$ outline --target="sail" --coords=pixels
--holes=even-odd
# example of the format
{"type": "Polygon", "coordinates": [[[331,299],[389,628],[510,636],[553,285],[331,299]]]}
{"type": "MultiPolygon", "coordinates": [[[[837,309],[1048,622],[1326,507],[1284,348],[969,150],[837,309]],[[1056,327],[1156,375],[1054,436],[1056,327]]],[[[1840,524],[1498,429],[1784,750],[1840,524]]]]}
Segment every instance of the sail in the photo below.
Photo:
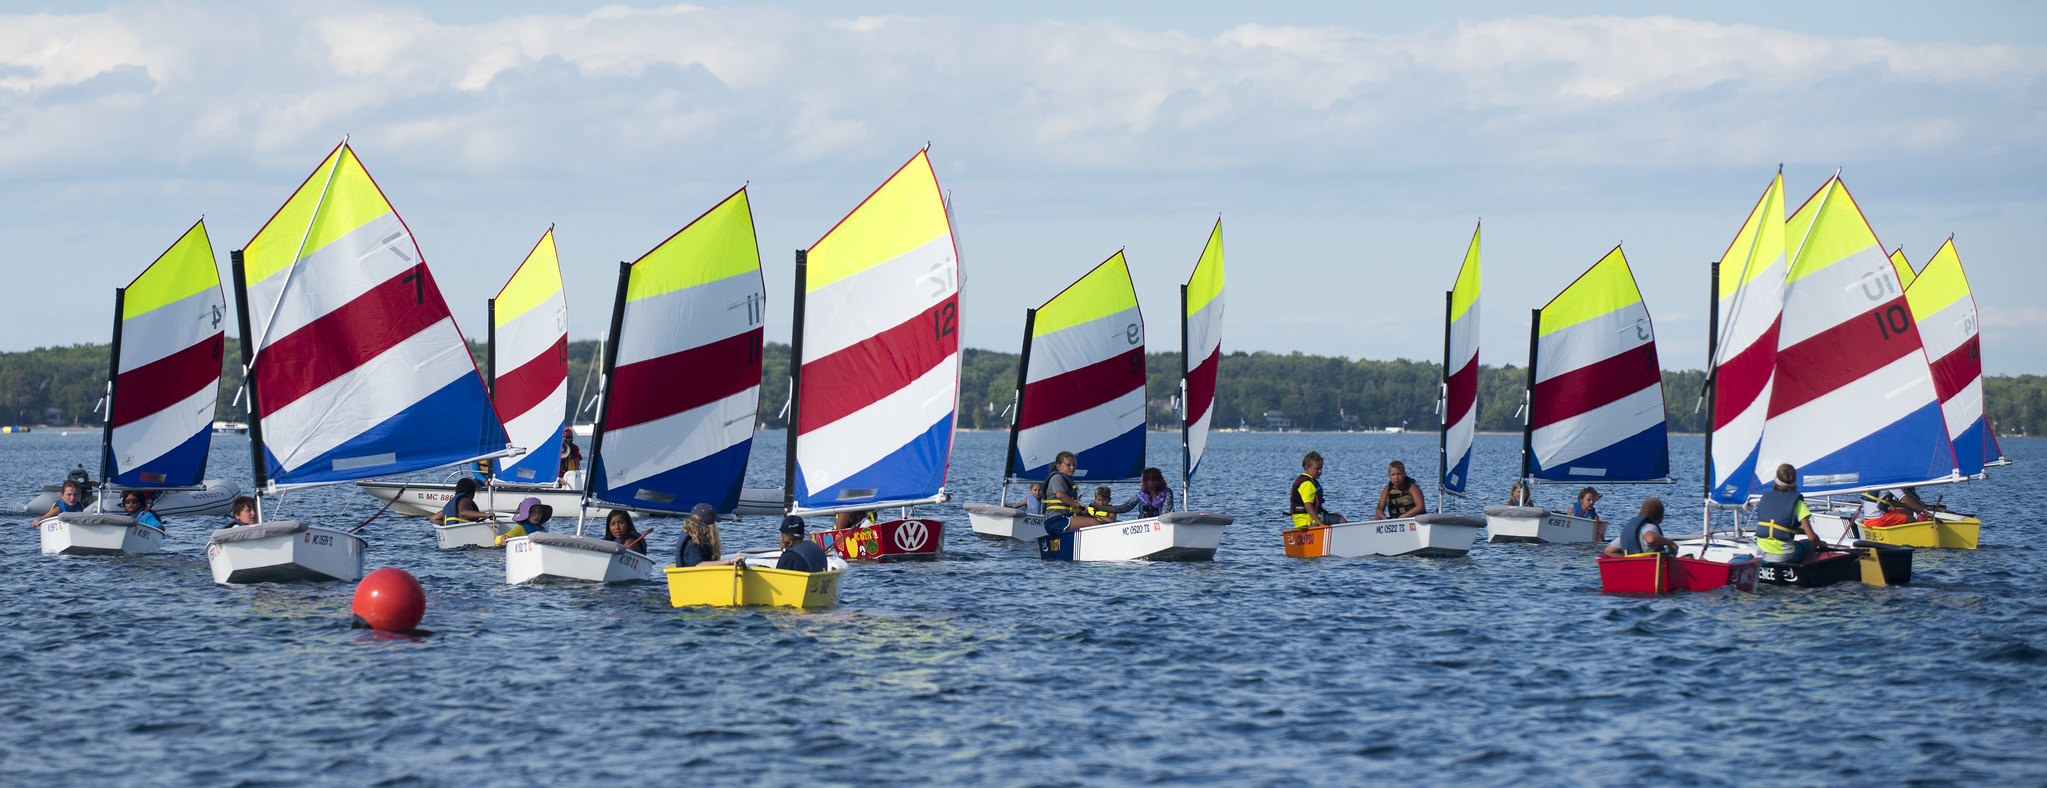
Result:
{"type": "Polygon", "coordinates": [[[1217,374],[1221,358],[1221,334],[1224,311],[1224,251],[1219,218],[1183,292],[1183,397],[1184,485],[1197,473],[1204,455],[1211,424],[1217,374]]]}
{"type": "Polygon", "coordinates": [[[1973,296],[1951,238],[1944,243],[1905,293],[1913,319],[1918,327],[1933,373],[1933,381],[1960,473],[1969,477],[1981,473],[1988,450],[1977,312],[1973,296]]]}
{"type": "Polygon", "coordinates": [[[1788,462],[1800,471],[1802,492],[1824,494],[1913,484],[1954,477],[1956,467],[1918,328],[1888,258],[1844,185],[1835,176],[1786,222],[1786,237],[1793,240],[1769,410],[1759,454],[1759,473],[1788,462]]]}
{"type": "Polygon", "coordinates": [[[590,494],[594,499],[643,509],[684,512],[703,502],[726,514],[736,506],[754,431],[762,371],[764,284],[749,197],[743,188],[622,270],[621,300],[615,307],[612,354],[597,437],[590,494]]]}
{"type": "Polygon", "coordinates": [[[959,385],[959,257],[941,193],[926,153],[921,151],[807,251],[799,277],[799,388],[795,395],[797,428],[791,438],[793,511],[931,502],[941,497],[949,460],[959,385]]]}
{"type": "Polygon", "coordinates": [[[1772,390],[1786,270],[1783,181],[1781,171],[1773,179],[1717,265],[1714,349],[1709,371],[1712,394],[1709,469],[1710,499],[1719,504],[1742,505],[1756,486],[1758,451],[1772,390]]]}
{"type": "Polygon", "coordinates": [[[518,484],[553,484],[559,477],[562,436],[567,416],[567,374],[566,305],[554,236],[550,227],[492,302],[492,398],[512,444],[527,451],[496,471],[497,479],[518,484]]]}
{"type": "Polygon", "coordinates": [[[1476,226],[1466,254],[1446,301],[1446,329],[1443,426],[1440,483],[1444,492],[1462,496],[1467,488],[1475,429],[1479,369],[1480,317],[1480,229],[1476,226]]]}
{"type": "Polygon", "coordinates": [[[1143,322],[1125,256],[1119,251],[1033,312],[1024,361],[1026,365],[1008,477],[1013,480],[1043,480],[1056,454],[1067,450],[1076,454],[1075,479],[1094,481],[1138,480],[1145,465],[1146,383],[1143,322]]]}
{"type": "Polygon", "coordinates": [[[456,464],[505,453],[508,441],[473,359],[410,232],[347,144],[338,145],[238,255],[238,293],[244,324],[253,330],[250,383],[263,460],[258,477],[276,489],[348,481],[456,464]]]}
{"type": "Polygon", "coordinates": [[[186,487],[200,484],[206,467],[221,372],[224,336],[225,302],[214,254],[202,219],[120,292],[115,364],[116,372],[108,422],[108,475],[114,485],[122,487],[186,487]]]}
{"type": "Polygon", "coordinates": [[[1563,482],[1659,481],[1668,477],[1669,460],[1661,379],[1651,319],[1621,248],[1614,248],[1540,311],[1534,360],[1535,384],[1530,396],[1530,474],[1534,479],[1563,482]]]}
{"type": "Polygon", "coordinates": [[[1897,276],[1901,285],[1909,291],[1918,275],[1913,269],[1902,251],[1902,246],[1891,252],[1889,256],[1894,272],[1897,276]]]}

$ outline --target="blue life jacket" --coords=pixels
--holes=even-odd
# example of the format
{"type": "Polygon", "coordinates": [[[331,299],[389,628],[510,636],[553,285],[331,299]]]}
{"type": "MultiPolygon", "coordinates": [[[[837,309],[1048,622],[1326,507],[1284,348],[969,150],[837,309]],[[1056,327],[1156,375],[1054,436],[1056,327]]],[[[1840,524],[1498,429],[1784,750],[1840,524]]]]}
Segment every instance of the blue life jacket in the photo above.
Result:
{"type": "Polygon", "coordinates": [[[62,498],[58,498],[55,503],[60,512],[65,512],[74,513],[83,511],[83,504],[75,506],[66,503],[62,498]]]}
{"type": "Polygon", "coordinates": [[[1656,528],[1660,534],[1660,525],[1649,522],[1645,517],[1638,515],[1631,519],[1624,527],[1619,535],[1621,546],[1626,554],[1638,554],[1650,551],[1647,545],[1646,540],[1642,538],[1642,530],[1645,525],[1656,528]]]}
{"type": "Polygon", "coordinates": [[[471,499],[473,508],[473,495],[457,495],[449,500],[444,506],[441,513],[444,521],[467,522],[467,520],[459,516],[461,502],[465,499],[471,499]]]}
{"type": "Polygon", "coordinates": [[[824,571],[829,567],[824,549],[808,539],[803,539],[793,546],[783,551],[775,568],[816,573],[824,571]]]}
{"type": "Polygon", "coordinates": [[[1757,537],[1789,541],[1804,533],[1798,524],[1797,505],[1802,499],[1802,494],[1795,490],[1783,491],[1773,485],[1762,494],[1756,509],[1756,516],[1758,520],[1757,537]]]}

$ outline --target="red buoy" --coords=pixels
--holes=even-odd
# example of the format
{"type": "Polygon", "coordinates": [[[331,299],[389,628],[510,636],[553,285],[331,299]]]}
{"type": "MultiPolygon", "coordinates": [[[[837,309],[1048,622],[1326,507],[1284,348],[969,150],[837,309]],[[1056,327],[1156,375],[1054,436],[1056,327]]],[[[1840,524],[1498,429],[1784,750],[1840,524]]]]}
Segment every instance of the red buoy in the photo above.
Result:
{"type": "Polygon", "coordinates": [[[359,623],[373,630],[392,632],[406,632],[416,629],[423,617],[426,604],[422,587],[413,576],[401,569],[386,567],[371,572],[360,581],[353,600],[353,612],[359,623]]]}

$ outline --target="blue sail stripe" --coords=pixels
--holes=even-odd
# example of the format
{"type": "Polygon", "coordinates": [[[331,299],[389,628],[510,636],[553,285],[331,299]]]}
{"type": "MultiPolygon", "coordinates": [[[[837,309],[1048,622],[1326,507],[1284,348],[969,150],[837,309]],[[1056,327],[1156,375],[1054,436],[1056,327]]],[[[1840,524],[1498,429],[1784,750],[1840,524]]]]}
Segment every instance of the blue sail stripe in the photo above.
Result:
{"type": "Polygon", "coordinates": [[[344,482],[446,466],[501,451],[508,441],[477,375],[464,375],[397,414],[294,469],[285,469],[266,445],[265,458],[270,481],[281,486],[344,482]],[[387,454],[392,456],[392,462],[335,470],[334,461],[387,454]]]}
{"type": "Polygon", "coordinates": [[[1669,476],[1669,457],[1665,422],[1660,422],[1634,435],[1593,452],[1573,459],[1555,468],[1542,468],[1538,460],[1531,457],[1531,472],[1536,479],[1555,482],[1582,482],[1588,484],[1603,482],[1660,480],[1669,476]],[[1584,469],[1603,469],[1604,475],[1596,476],[1570,473],[1573,467],[1584,469]]]}
{"type": "Polygon", "coordinates": [[[796,475],[796,506],[808,509],[839,507],[874,502],[888,502],[926,499],[936,495],[943,487],[951,441],[954,413],[947,414],[903,446],[837,483],[835,489],[814,493],[808,489],[800,466],[796,475]],[[839,490],[873,489],[873,495],[840,498],[839,490]]]}
{"type": "Polygon", "coordinates": [[[686,513],[699,503],[709,503],[721,513],[730,513],[736,508],[753,439],[749,438],[702,459],[613,487],[608,484],[601,457],[593,466],[591,497],[595,500],[640,509],[686,513]],[[642,490],[654,493],[654,500],[642,495],[642,490]],[[665,501],[657,499],[664,496],[670,497],[665,501]]]}
{"type": "Polygon", "coordinates": [[[1987,453],[1986,449],[1987,443],[1984,436],[1986,428],[1985,422],[1980,416],[1952,442],[1959,470],[1963,475],[1972,476],[1982,473],[1987,453]]]}
{"type": "Polygon", "coordinates": [[[1469,480],[1469,468],[1471,457],[1471,452],[1468,448],[1463,454],[1444,474],[1440,481],[1444,489],[1450,492],[1458,494],[1464,494],[1469,480]]]}
{"type": "Polygon", "coordinates": [[[562,440],[561,433],[565,423],[552,430],[552,437],[538,446],[527,447],[527,453],[518,457],[514,461],[503,464],[497,474],[498,481],[514,484],[541,484],[552,483],[559,477],[562,440]],[[522,470],[533,471],[530,478],[519,475],[522,470]]]}
{"type": "Polygon", "coordinates": [[[123,470],[117,460],[109,466],[116,469],[114,483],[121,487],[183,487],[201,485],[210,449],[211,424],[202,426],[197,433],[173,449],[134,468],[123,470]],[[157,481],[144,481],[143,474],[162,474],[164,479],[157,481]]]}
{"type": "MultiPolygon", "coordinates": [[[[1139,478],[1145,465],[1145,426],[1141,424],[1111,439],[1076,452],[1076,484],[1090,480],[1126,480],[1139,478]]],[[[1024,469],[1015,478],[1035,480],[1043,480],[1048,476],[1048,463],[1024,469]]],[[[1019,451],[1012,453],[1011,466],[1022,468],[1024,462],[1019,451]]]]}
{"type": "Polygon", "coordinates": [[[1752,492],[1759,494],[1761,490],[1756,481],[1756,464],[1758,460],[1759,446],[1751,447],[1749,452],[1725,483],[1713,489],[1710,498],[1715,503],[1729,505],[1740,505],[1745,504],[1752,492]]]}
{"type": "Polygon", "coordinates": [[[1801,478],[1801,491],[1806,494],[1824,494],[1832,490],[1913,484],[1947,477],[1956,469],[1951,447],[1947,442],[1922,440],[1921,436],[1945,433],[1945,425],[1938,403],[1930,402],[1906,416],[1833,453],[1807,463],[1798,468],[1801,478]],[[1806,477],[1856,473],[1855,481],[1834,485],[1806,485],[1806,477]]]}

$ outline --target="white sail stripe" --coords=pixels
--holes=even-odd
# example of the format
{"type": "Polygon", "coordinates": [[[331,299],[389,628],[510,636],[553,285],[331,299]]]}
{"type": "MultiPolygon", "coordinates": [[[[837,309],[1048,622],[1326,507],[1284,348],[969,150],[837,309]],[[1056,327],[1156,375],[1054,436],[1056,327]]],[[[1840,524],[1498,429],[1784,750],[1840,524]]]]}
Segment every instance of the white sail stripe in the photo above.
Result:
{"type": "Polygon", "coordinates": [[[417,247],[396,214],[388,211],[298,261],[299,270],[292,275],[288,266],[261,280],[247,284],[251,310],[251,327],[266,347],[348,303],[420,262],[417,247]],[[276,298],[288,279],[292,280],[289,296],[279,303],[276,298]],[[278,311],[274,318],[269,312],[276,303],[278,311]]]}
{"type": "Polygon", "coordinates": [[[1031,356],[1025,384],[1035,383],[1105,361],[1121,357],[1133,350],[1143,351],[1144,337],[1142,319],[1138,309],[1134,307],[1036,337],[1031,340],[1031,356]],[[1136,342],[1130,342],[1132,325],[1136,327],[1136,342]]]}
{"type": "Polygon", "coordinates": [[[116,471],[117,475],[141,466],[177,448],[204,430],[210,429],[218,399],[218,386],[209,386],[153,414],[113,429],[111,437],[111,447],[117,462],[116,471]]]}
{"type": "Polygon", "coordinates": [[[816,360],[858,343],[915,318],[958,292],[957,268],[951,236],[948,232],[889,260],[806,292],[803,354],[807,360],[816,360]]]}
{"type": "Polygon", "coordinates": [[[725,398],[656,420],[609,431],[604,434],[603,463],[608,486],[612,489],[707,458],[753,437],[760,387],[754,386],[725,398]]]}
{"type": "Polygon", "coordinates": [[[1564,468],[1572,461],[1608,447],[1663,422],[1665,417],[1660,383],[1647,387],[1595,409],[1533,430],[1530,447],[1544,469],[1564,468]]]}
{"type": "Polygon", "coordinates": [[[1446,438],[1446,455],[1448,465],[1453,467],[1469,453],[1474,441],[1476,408],[1469,410],[1464,418],[1448,426],[1446,438]]]}
{"type": "Polygon", "coordinates": [[[832,489],[847,478],[865,469],[919,437],[953,411],[958,397],[959,355],[955,352],[901,389],[831,423],[802,434],[797,442],[798,472],[802,474],[808,490],[815,492],[832,489]]]}
{"type": "Polygon", "coordinates": [[[191,347],[223,331],[234,318],[226,311],[221,289],[212,287],[123,321],[119,372],[126,373],[191,347]]]}
{"type": "Polygon", "coordinates": [[[762,277],[757,268],[742,273],[698,285],[625,302],[618,344],[617,366],[625,366],[706,345],[751,331],[761,326],[765,309],[762,277]]]}
{"type": "Polygon", "coordinates": [[[1758,464],[1759,475],[1785,461],[1801,468],[1807,463],[1828,456],[1900,420],[1935,400],[1929,369],[1919,354],[1908,354],[1874,372],[1768,420],[1764,428],[1758,464]]]}
{"type": "Polygon", "coordinates": [[[494,337],[496,344],[494,351],[497,373],[501,376],[519,368],[545,353],[552,351],[557,342],[566,337],[566,314],[565,303],[558,292],[553,298],[496,328],[494,337]]]}
{"type": "Polygon", "coordinates": [[[1860,318],[1871,309],[1900,295],[1896,274],[1888,258],[1879,246],[1871,245],[1788,284],[1785,295],[1779,348],[1789,348],[1850,320],[1860,318]]]}
{"type": "Polygon", "coordinates": [[[293,470],[358,436],[364,428],[382,423],[466,375],[475,375],[475,369],[451,318],[444,318],[402,341],[385,352],[276,411],[261,421],[265,445],[287,471],[293,470]]]}
{"type": "Polygon", "coordinates": [[[1464,318],[1454,321],[1450,327],[1450,339],[1449,368],[1453,373],[1463,368],[1479,352],[1480,340],[1479,333],[1478,302],[1474,302],[1464,318]]]}
{"type": "Polygon", "coordinates": [[[1654,338],[1645,305],[1639,301],[1628,306],[1539,337],[1535,379],[1539,383],[1653,343],[1654,338]]]}
{"type": "Polygon", "coordinates": [[[1197,469],[1204,455],[1214,411],[1212,407],[1187,427],[1188,457],[1190,467],[1197,469]]]}
{"type": "Polygon", "coordinates": [[[1982,379],[1979,377],[1966,385],[1951,398],[1941,402],[1943,414],[1950,440],[1958,437],[1984,416],[1982,379]]]}
{"type": "MultiPolygon", "coordinates": [[[[1223,296],[1219,293],[1215,298],[1186,321],[1187,339],[1188,348],[1194,351],[1189,358],[1204,359],[1213,353],[1219,345],[1221,337],[1221,327],[1223,312],[1223,296]]],[[[1189,363],[1190,370],[1195,364],[1189,363]]]]}
{"type": "Polygon", "coordinates": [[[1784,257],[1780,254],[1766,269],[1750,280],[1740,291],[1722,293],[1717,308],[1720,314],[1718,329],[1722,337],[1720,355],[1723,360],[1756,343],[1777,319],[1782,306],[1785,265],[1784,257]]]}
{"type": "Polygon", "coordinates": [[[1922,341],[1929,359],[1938,360],[1960,347],[1977,334],[1977,322],[1973,299],[1965,296],[1927,316],[1914,315],[1922,341]]]}
{"type": "Polygon", "coordinates": [[[1766,419],[1773,381],[1766,381],[1757,398],[1727,423],[1713,433],[1714,486],[1716,490],[1727,484],[1738,467],[1759,444],[1766,419]]]}
{"type": "Polygon", "coordinates": [[[564,378],[555,389],[526,411],[518,414],[502,413],[509,445],[532,451],[560,433],[566,418],[568,381],[564,378]]]}
{"type": "Polygon", "coordinates": [[[1017,436],[1017,450],[1023,461],[1022,468],[1033,468],[1046,465],[1061,451],[1072,451],[1078,454],[1143,426],[1145,418],[1144,389],[1140,387],[1118,396],[1105,403],[1044,424],[1019,430],[1017,436]]]}

